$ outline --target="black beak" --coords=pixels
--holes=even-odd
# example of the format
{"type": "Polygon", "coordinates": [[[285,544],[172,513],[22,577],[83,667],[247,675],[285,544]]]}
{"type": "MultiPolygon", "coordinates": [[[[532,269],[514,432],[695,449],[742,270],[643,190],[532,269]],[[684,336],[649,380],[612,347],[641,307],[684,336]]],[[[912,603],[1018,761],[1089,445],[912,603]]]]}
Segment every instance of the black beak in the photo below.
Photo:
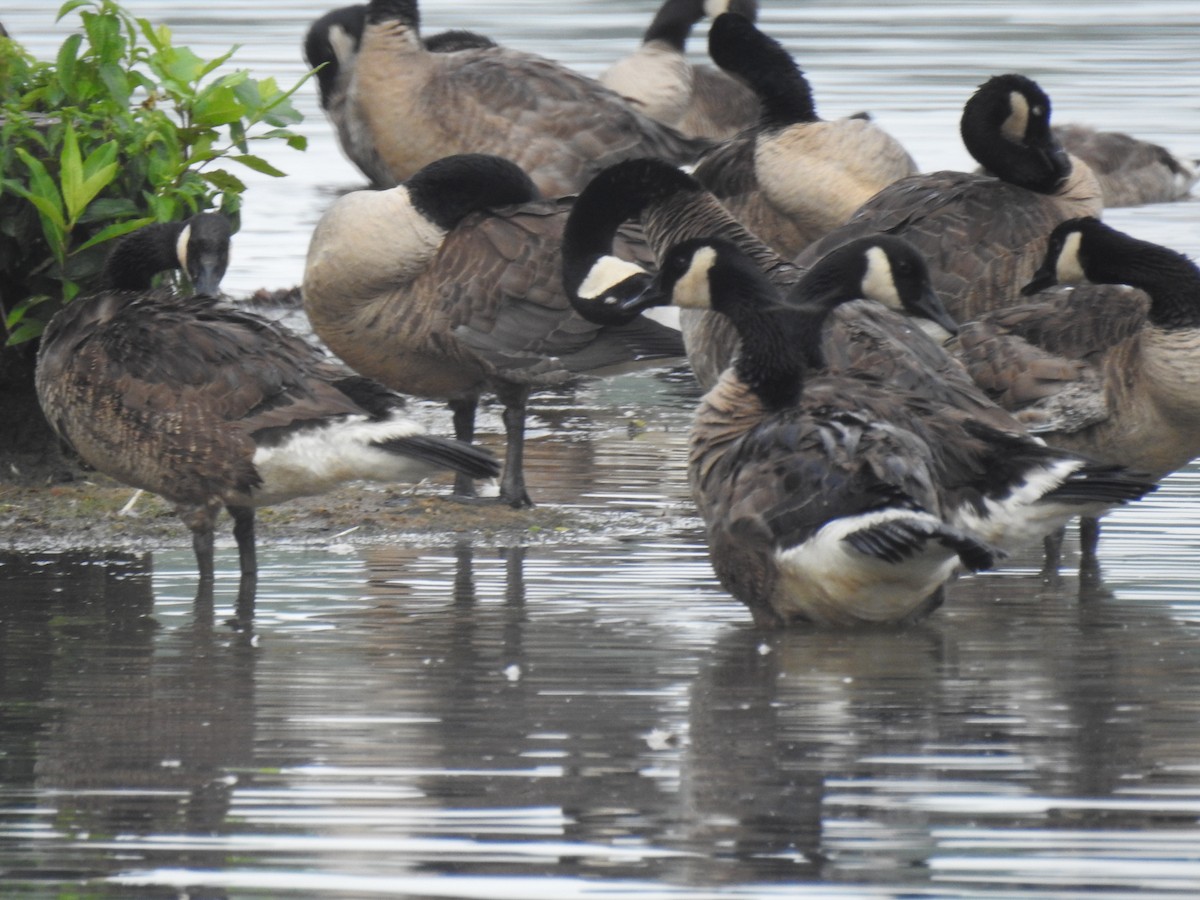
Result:
{"type": "Polygon", "coordinates": [[[913,310],[932,321],[952,335],[956,335],[959,330],[958,324],[949,313],[933,288],[929,285],[919,298],[913,305],[913,310]]]}
{"type": "Polygon", "coordinates": [[[1040,267],[1029,282],[1022,287],[1020,293],[1024,296],[1029,296],[1056,285],[1058,281],[1054,264],[1050,262],[1040,267]]]}

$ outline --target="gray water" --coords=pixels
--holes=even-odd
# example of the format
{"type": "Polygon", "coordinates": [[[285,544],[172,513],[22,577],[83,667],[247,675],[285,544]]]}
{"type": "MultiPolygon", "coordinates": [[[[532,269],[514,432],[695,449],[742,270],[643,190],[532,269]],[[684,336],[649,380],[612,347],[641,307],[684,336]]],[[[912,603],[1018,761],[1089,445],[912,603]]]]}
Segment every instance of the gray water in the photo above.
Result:
{"type": "MultiPolygon", "coordinates": [[[[254,619],[231,628],[238,601],[226,577],[209,603],[195,603],[194,562],[186,540],[150,553],[90,550],[0,555],[0,895],[18,897],[575,898],[1200,896],[1200,517],[1200,470],[1172,476],[1157,494],[1106,519],[1100,577],[1076,576],[1073,537],[1061,575],[1044,579],[1036,546],[995,572],[954,583],[948,604],[921,627],[892,633],[760,635],[714,581],[683,480],[683,445],[694,392],[678,371],[658,370],[537,397],[531,424],[531,489],[541,502],[595,511],[613,525],[588,539],[534,535],[505,547],[466,536],[455,545],[356,544],[351,536],[287,545],[262,534],[260,585],[254,619]]],[[[963,99],[991,73],[1019,70],[1037,79],[1054,98],[1056,119],[1125,130],[1200,157],[1200,6],[1193,2],[775,4],[764,0],[763,26],[784,40],[807,70],[823,115],[869,109],[929,169],[969,166],[955,131],[963,99]]],[[[310,151],[273,155],[287,180],[253,177],[227,287],[234,294],[298,283],[309,230],[333,194],[361,182],[339,153],[309,85],[299,95],[310,151]]],[[[423,3],[426,28],[470,27],[593,73],[636,44],[654,2],[440,2],[423,3]]],[[[208,56],[242,42],[234,63],[291,84],[303,71],[298,48],[306,25],[328,7],[307,1],[187,5],[139,0],[127,6],[174,29],[177,40],[208,56]]],[[[1198,201],[1109,212],[1117,227],[1199,256],[1198,201]]],[[[57,2],[8,2],[1,19],[41,57],[51,55],[65,32],[50,23],[57,2]]],[[[237,568],[227,544],[218,555],[219,573],[237,568]]]]}

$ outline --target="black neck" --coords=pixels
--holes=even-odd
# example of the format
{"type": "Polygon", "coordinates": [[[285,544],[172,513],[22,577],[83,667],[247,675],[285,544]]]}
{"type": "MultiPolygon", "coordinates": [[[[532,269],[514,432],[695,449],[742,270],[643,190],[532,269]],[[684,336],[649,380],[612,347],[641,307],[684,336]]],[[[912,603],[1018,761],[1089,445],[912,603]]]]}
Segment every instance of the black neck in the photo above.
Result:
{"type": "Polygon", "coordinates": [[[745,81],[754,90],[762,105],[762,123],[769,128],[779,128],[794,124],[818,120],[810,85],[788,51],[777,41],[758,30],[752,22],[737,14],[727,13],[718,16],[710,30],[709,53],[718,66],[745,81]]]}
{"type": "Polygon", "coordinates": [[[1171,329],[1200,327],[1200,269],[1184,255],[1161,245],[1137,239],[1128,235],[1113,233],[1101,248],[1088,248],[1085,269],[1087,278],[1095,283],[1125,284],[1144,290],[1152,299],[1148,319],[1159,327],[1171,329]]]}
{"type": "Polygon", "coordinates": [[[666,0],[659,9],[643,36],[643,42],[660,41],[682,53],[693,25],[703,17],[703,0],[666,0]]]}
{"type": "Polygon", "coordinates": [[[181,222],[149,224],[125,236],[115,247],[106,261],[103,279],[107,287],[122,290],[147,291],[152,285],[154,276],[161,272],[181,268],[176,244],[185,223],[181,222]]]}

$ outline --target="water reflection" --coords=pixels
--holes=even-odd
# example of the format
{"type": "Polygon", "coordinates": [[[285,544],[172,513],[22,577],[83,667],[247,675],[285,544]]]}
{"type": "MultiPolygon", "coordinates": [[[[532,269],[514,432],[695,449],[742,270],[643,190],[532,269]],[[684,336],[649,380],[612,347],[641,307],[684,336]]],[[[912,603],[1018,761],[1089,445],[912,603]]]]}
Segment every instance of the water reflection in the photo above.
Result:
{"type": "MultiPolygon", "coordinates": [[[[428,896],[501,896],[485,888],[503,877],[550,876],[542,896],[586,895],[590,879],[629,886],[630,896],[666,896],[670,884],[754,897],[771,885],[908,885],[1051,882],[1029,867],[1035,841],[1075,860],[1099,857],[1122,841],[1137,860],[1174,853],[1172,886],[1196,874],[1197,860],[1183,839],[1199,813],[1200,663],[1194,627],[1179,622],[1170,604],[1131,601],[1065,576],[1061,589],[1044,585],[1036,551],[1004,571],[958,582],[940,615],[918,628],[858,634],[795,631],[765,636],[744,626],[744,611],[717,590],[695,534],[682,541],[611,541],[597,547],[482,547],[467,540],[437,551],[375,545],[343,558],[315,550],[268,549],[253,635],[230,628],[221,618],[233,594],[218,595],[214,617],[174,599],[192,566],[186,549],[151,562],[146,556],[5,558],[0,757],[0,871],[26,885],[118,875],[120,885],[199,885],[230,891],[271,880],[266,896],[310,896],[302,872],[331,877],[322,892],[354,891],[359,878],[401,894],[431,875],[480,879],[483,887],[428,896]]],[[[1136,865],[1083,872],[1078,885],[1131,885],[1146,872],[1136,865]]]]}

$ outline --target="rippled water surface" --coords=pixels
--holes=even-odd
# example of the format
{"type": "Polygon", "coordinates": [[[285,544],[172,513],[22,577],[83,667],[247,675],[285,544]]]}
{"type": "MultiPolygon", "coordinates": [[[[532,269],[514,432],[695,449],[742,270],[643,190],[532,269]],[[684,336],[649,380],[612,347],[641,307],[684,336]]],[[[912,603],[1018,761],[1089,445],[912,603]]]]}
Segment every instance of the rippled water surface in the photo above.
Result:
{"type": "MultiPolygon", "coordinates": [[[[446,544],[276,544],[264,528],[258,606],[248,622],[226,577],[210,601],[195,601],[194,562],[186,541],[152,554],[89,551],[0,555],[0,896],[38,898],[556,898],[1200,896],[1200,471],[1179,472],[1154,496],[1105,520],[1102,576],[1079,579],[1068,561],[1058,578],[1044,579],[1037,547],[995,572],[953,584],[948,604],[920,628],[887,633],[759,635],[714,581],[683,481],[683,441],[695,392],[678,371],[660,370],[537,398],[531,429],[531,488],[540,501],[610,512],[622,526],[584,540],[446,544]]],[[[779,4],[764,0],[763,22],[804,64],[825,115],[870,109],[929,169],[969,165],[955,131],[962,102],[990,73],[1024,71],[1050,91],[1058,118],[1123,129],[1200,157],[1200,6],[1192,2],[779,4]]],[[[232,293],[297,284],[310,228],[335,192],[357,185],[306,85],[299,96],[310,152],[277,154],[286,181],[254,177],[227,287],[232,293]]],[[[422,3],[427,28],[470,27],[593,73],[637,43],[654,2],[440,2],[422,3]]],[[[173,27],[177,40],[209,55],[241,42],[235,63],[290,83],[303,73],[298,47],[306,25],[327,6],[311,2],[129,2],[129,8],[173,27]]],[[[1200,256],[1197,201],[1108,213],[1118,227],[1200,256]]],[[[41,56],[51,55],[65,32],[50,23],[56,3],[8,2],[2,21],[41,56]]],[[[236,568],[233,550],[221,550],[218,572],[236,568]]]]}

